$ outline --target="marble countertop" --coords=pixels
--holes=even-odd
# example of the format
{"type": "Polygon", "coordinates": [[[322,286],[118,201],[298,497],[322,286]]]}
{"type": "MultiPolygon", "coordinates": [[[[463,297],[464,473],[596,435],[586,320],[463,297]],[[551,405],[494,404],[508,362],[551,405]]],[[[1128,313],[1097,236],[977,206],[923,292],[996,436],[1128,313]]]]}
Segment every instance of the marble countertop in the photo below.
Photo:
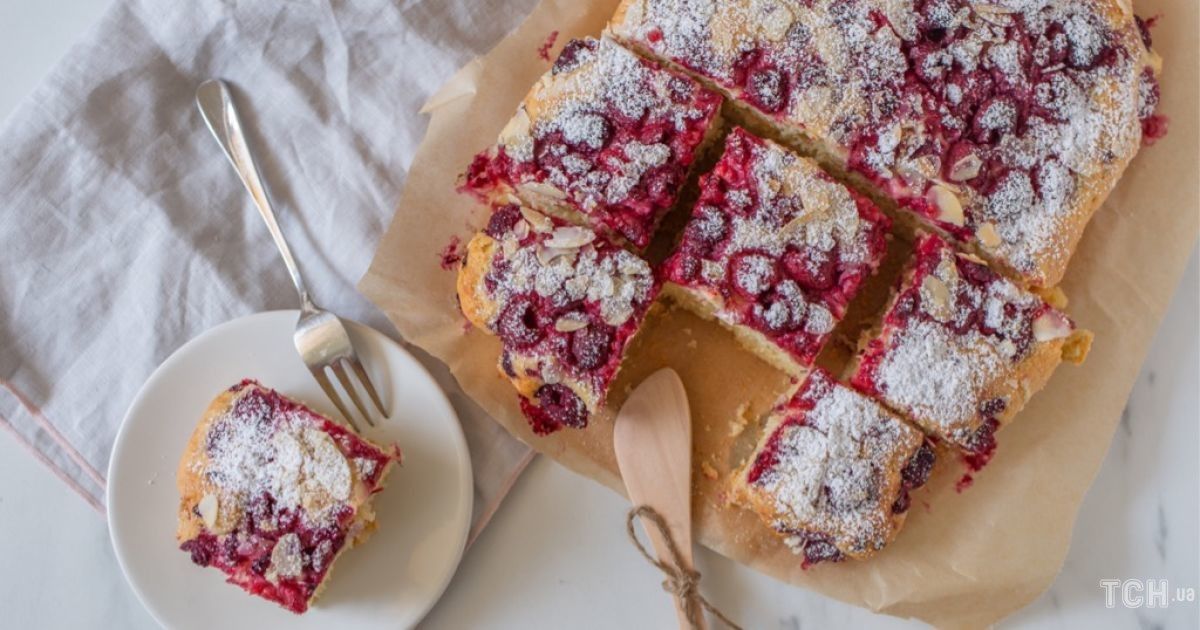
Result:
{"type": "MultiPolygon", "coordinates": [[[[1166,607],[1126,607],[1118,584],[1113,608],[1106,607],[1103,579],[1167,580],[1171,597],[1177,589],[1199,589],[1200,439],[1197,417],[1200,376],[1200,274],[1195,251],[1136,384],[1103,467],[1083,505],[1063,571],[1048,593],[1001,625],[1009,627],[1068,628],[1196,628],[1200,603],[1172,602],[1166,607]]],[[[659,588],[660,577],[627,542],[622,525],[627,504],[614,494],[543,459],[533,463],[475,546],[468,552],[452,585],[422,626],[432,628],[622,627],[674,627],[675,617],[668,598],[659,588]]],[[[124,581],[111,550],[105,521],[8,436],[0,438],[0,601],[8,628],[98,627],[151,628],[155,625],[124,581]]],[[[877,615],[768,579],[704,549],[697,556],[707,597],[747,628],[896,628],[921,624],[877,615]]],[[[0,117],[6,116],[107,4],[106,0],[0,1],[0,117]]]]}

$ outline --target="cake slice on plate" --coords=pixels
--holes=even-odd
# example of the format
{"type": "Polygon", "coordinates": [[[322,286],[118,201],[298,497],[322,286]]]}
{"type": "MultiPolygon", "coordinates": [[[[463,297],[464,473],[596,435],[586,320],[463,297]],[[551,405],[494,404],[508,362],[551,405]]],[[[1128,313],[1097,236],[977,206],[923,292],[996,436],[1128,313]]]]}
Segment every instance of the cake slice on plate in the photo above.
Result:
{"type": "Polygon", "coordinates": [[[839,561],[847,557],[864,560],[890,543],[903,525],[910,502],[909,492],[925,484],[936,457],[920,432],[870,398],[836,381],[823,369],[817,369],[771,412],[758,446],[744,468],[735,475],[732,495],[735,502],[757,513],[798,554],[802,554],[804,567],[823,561],[839,561]]]}
{"type": "Polygon", "coordinates": [[[644,250],[664,215],[674,206],[693,163],[717,131],[721,96],[702,88],[695,80],[664,69],[637,56],[610,39],[574,39],[566,45],[550,71],[532,88],[500,135],[497,145],[477,156],[466,173],[465,188],[492,203],[507,203],[513,193],[534,209],[587,225],[644,250]]]}
{"type": "Polygon", "coordinates": [[[1059,282],[1085,226],[1142,144],[1166,132],[1163,119],[1157,115],[1159,59],[1151,50],[1148,31],[1124,1],[927,0],[906,3],[883,0],[807,0],[695,2],[688,0],[624,0],[609,25],[614,37],[640,51],[678,64],[727,94],[736,120],[818,154],[826,165],[846,172],[911,212],[907,215],[958,239],[1024,284],[1051,287],[1059,282]]]}
{"type": "Polygon", "coordinates": [[[563,427],[584,428],[593,414],[601,408],[628,345],[660,288],[649,264],[587,228],[573,225],[515,204],[494,208],[487,227],[470,241],[457,280],[457,294],[462,312],[475,327],[500,338],[502,348],[498,367],[517,389],[523,410],[536,434],[545,435],[563,427]]]}
{"type": "Polygon", "coordinates": [[[885,235],[890,222],[870,201],[833,180],[813,162],[738,128],[727,137],[724,153],[713,171],[703,176],[701,194],[674,254],[662,265],[668,295],[705,318],[713,318],[732,329],[744,345],[777,367],[797,377],[802,376],[823,347],[862,283],[878,266],[886,248],[885,235]]]}
{"type": "Polygon", "coordinates": [[[304,613],[325,587],[333,563],[344,551],[364,541],[376,527],[372,502],[401,453],[397,447],[379,447],[299,403],[248,379],[215,397],[198,424],[181,459],[177,476],[180,499],[177,539],[196,565],[220,569],[230,583],[296,613],[304,613]]]}
{"type": "Polygon", "coordinates": [[[862,350],[851,367],[853,384],[909,418],[929,435],[962,451],[975,469],[986,463],[995,447],[995,431],[1012,420],[1033,394],[1042,388],[1063,359],[1081,364],[1090,348],[1091,333],[1079,330],[1065,314],[1033,293],[996,274],[978,258],[954,252],[944,240],[934,234],[919,238],[914,256],[878,328],[863,333],[862,350]]]}

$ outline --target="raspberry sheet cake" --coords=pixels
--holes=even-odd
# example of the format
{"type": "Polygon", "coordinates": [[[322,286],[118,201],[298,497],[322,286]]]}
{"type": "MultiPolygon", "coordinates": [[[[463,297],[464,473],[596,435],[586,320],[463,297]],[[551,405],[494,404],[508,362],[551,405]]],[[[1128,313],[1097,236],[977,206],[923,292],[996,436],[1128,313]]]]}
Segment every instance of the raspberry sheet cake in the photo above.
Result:
{"type": "Polygon", "coordinates": [[[757,513],[798,554],[803,554],[805,567],[818,562],[868,558],[892,541],[903,524],[910,502],[909,492],[925,483],[935,460],[934,450],[917,430],[872,399],[840,383],[822,369],[816,369],[798,388],[795,395],[779,404],[766,421],[766,427],[757,449],[734,479],[733,500],[757,513]]]}
{"type": "Polygon", "coordinates": [[[1042,388],[1062,359],[1080,364],[1086,355],[1091,339],[1090,333],[1079,331],[1068,317],[1036,295],[997,275],[978,259],[954,252],[939,236],[927,235],[918,240],[916,254],[877,331],[867,331],[851,383],[903,414],[931,436],[965,452],[968,464],[977,469],[987,462],[995,446],[994,432],[1013,418],[1035,392],[1042,388]]]}
{"type": "Polygon", "coordinates": [[[496,146],[478,155],[466,174],[465,188],[490,201],[504,203],[512,193],[535,209],[589,225],[609,235],[617,235],[640,249],[648,244],[663,215],[672,208],[695,159],[715,131],[722,97],[701,87],[697,82],[638,57],[608,38],[571,40],[564,48],[550,71],[535,85],[501,133],[496,146]]]}
{"type": "Polygon", "coordinates": [[[728,94],[737,119],[819,154],[824,162],[911,211],[911,216],[961,241],[1025,284],[1049,287],[1058,284],[1085,226],[1140,146],[1165,133],[1165,120],[1156,114],[1160,60],[1150,49],[1149,31],[1122,0],[993,0],[986,3],[963,0],[727,0],[713,3],[684,0],[624,0],[610,23],[611,34],[629,46],[680,65],[728,94]]]}
{"type": "Polygon", "coordinates": [[[732,328],[744,345],[784,371],[800,377],[818,354],[864,279],[876,269],[886,248],[885,235],[890,223],[867,198],[834,181],[813,162],[737,128],[727,138],[724,154],[712,172],[703,177],[701,195],[675,253],[663,264],[663,277],[669,282],[665,289],[674,299],[703,316],[713,318],[732,328]]]}
{"type": "Polygon", "coordinates": [[[380,492],[393,464],[400,460],[399,448],[377,446],[328,419],[254,381],[246,380],[216,397],[197,426],[182,457],[177,476],[180,499],[177,539],[196,565],[220,569],[230,583],[296,613],[304,613],[323,589],[333,564],[343,551],[365,540],[376,526],[371,501],[380,492]]]}
{"type": "Polygon", "coordinates": [[[571,225],[526,207],[506,205],[495,209],[485,230],[471,239],[456,281],[460,310],[474,326],[499,337],[503,347],[498,368],[517,388],[523,410],[534,432],[542,436],[564,427],[585,428],[591,415],[600,409],[629,342],[660,289],[649,264],[584,227],[571,225]]]}

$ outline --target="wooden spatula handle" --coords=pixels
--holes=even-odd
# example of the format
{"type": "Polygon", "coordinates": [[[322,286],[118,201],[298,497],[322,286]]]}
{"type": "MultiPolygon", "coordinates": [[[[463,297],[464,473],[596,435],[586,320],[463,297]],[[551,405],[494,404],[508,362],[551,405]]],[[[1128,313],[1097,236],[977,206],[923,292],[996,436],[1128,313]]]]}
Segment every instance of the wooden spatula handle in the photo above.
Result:
{"type": "MultiPolygon", "coordinates": [[[[678,527],[664,515],[676,541],[678,549],[681,555],[680,560],[685,566],[679,568],[687,571],[694,571],[690,531],[690,527],[678,527]]],[[[661,562],[672,563],[672,555],[667,542],[655,525],[642,518],[642,522],[657,556],[661,562]]],[[[686,604],[680,596],[676,595],[674,601],[680,628],[686,630],[693,628],[686,611],[686,604]]],[[[707,627],[702,608],[697,615],[698,624],[697,628],[703,630],[707,627]]],[[[691,602],[692,606],[699,608],[699,602],[691,602]]]]}

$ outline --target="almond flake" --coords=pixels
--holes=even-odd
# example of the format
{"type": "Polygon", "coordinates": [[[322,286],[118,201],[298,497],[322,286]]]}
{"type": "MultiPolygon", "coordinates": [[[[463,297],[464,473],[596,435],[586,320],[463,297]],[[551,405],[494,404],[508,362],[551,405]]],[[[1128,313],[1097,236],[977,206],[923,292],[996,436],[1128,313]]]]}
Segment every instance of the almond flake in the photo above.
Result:
{"type": "Polygon", "coordinates": [[[1003,242],[994,225],[989,222],[984,222],[976,229],[976,237],[983,246],[989,249],[993,249],[999,246],[1003,242]]]}
{"type": "Polygon", "coordinates": [[[550,237],[543,243],[550,248],[559,248],[564,249],[581,247],[594,241],[596,237],[595,233],[584,228],[572,226],[554,228],[550,237]]]}
{"type": "Polygon", "coordinates": [[[1072,326],[1068,319],[1057,311],[1048,310],[1033,321],[1032,328],[1034,337],[1039,343],[1068,337],[1072,331],[1072,326]]]}
{"type": "Polygon", "coordinates": [[[564,316],[555,321],[555,329],[560,332],[573,332],[585,328],[589,326],[589,322],[586,320],[568,316],[564,316]]]}
{"type": "Polygon", "coordinates": [[[566,199],[566,194],[558,188],[549,184],[537,182],[520,183],[519,187],[522,192],[527,194],[555,201],[566,199]]]}
{"type": "Polygon", "coordinates": [[[959,182],[970,180],[978,176],[982,166],[982,161],[975,153],[969,153],[961,158],[952,165],[949,176],[952,181],[959,182]]]}
{"type": "Polygon", "coordinates": [[[572,262],[577,251],[575,248],[563,248],[547,247],[544,243],[538,245],[536,252],[536,256],[539,262],[544,265],[548,265],[558,258],[564,256],[568,256],[572,262]]]}
{"type": "Polygon", "coordinates": [[[764,34],[769,41],[781,41],[785,38],[795,19],[795,17],[787,7],[781,4],[773,5],[771,12],[764,17],[764,34]]]}
{"type": "Polygon", "coordinates": [[[947,187],[940,185],[933,185],[927,195],[938,210],[937,220],[957,226],[964,226],[965,219],[962,206],[956,194],[947,187]]]}
{"type": "Polygon", "coordinates": [[[522,220],[517,222],[512,231],[513,235],[520,241],[525,239],[530,233],[531,228],[530,223],[524,220],[522,220]]]}
{"type": "Polygon", "coordinates": [[[943,323],[949,321],[953,316],[953,311],[950,299],[950,294],[946,284],[935,276],[929,275],[923,279],[920,291],[922,306],[933,318],[943,323]]]}
{"type": "Polygon", "coordinates": [[[211,532],[215,529],[219,512],[219,505],[217,497],[213,494],[207,492],[201,499],[197,505],[197,511],[205,525],[211,532]]]}
{"type": "Polygon", "coordinates": [[[525,220],[531,225],[534,231],[542,233],[550,232],[554,227],[552,221],[544,215],[532,209],[522,206],[520,211],[525,220]]]}
{"type": "Polygon", "coordinates": [[[531,128],[531,121],[527,112],[523,105],[506,125],[500,134],[500,141],[504,144],[509,145],[517,143],[530,136],[531,128]]]}
{"type": "Polygon", "coordinates": [[[603,318],[606,323],[613,326],[619,326],[625,323],[633,314],[633,308],[623,306],[612,309],[610,312],[604,314],[603,318]]]}

